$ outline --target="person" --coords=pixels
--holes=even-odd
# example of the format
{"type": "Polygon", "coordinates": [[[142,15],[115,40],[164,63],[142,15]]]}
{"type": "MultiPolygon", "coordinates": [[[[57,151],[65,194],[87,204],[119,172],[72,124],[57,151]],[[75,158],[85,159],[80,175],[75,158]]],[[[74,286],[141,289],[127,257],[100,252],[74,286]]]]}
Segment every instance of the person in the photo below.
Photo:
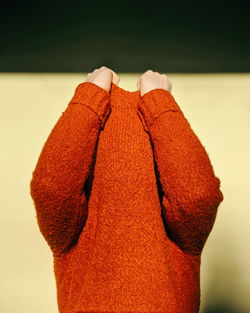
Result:
{"type": "Polygon", "coordinates": [[[136,91],[128,91],[118,86],[120,79],[116,72],[103,66],[87,74],[86,81],[78,85],[72,98],[48,137],[39,157],[30,184],[31,195],[34,201],[39,228],[53,254],[59,313],[109,312],[114,313],[134,312],[175,313],[198,313],[200,304],[200,268],[202,251],[215,222],[218,207],[224,197],[220,189],[220,179],[216,177],[207,153],[171,93],[173,86],[167,75],[148,70],[138,78],[136,91]]]}

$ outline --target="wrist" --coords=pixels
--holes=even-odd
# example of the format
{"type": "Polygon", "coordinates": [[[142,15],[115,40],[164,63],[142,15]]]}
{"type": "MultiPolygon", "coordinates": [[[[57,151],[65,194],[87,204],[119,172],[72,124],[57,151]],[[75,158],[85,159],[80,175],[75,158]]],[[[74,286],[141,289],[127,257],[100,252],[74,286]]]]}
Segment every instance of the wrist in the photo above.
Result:
{"type": "Polygon", "coordinates": [[[157,88],[149,91],[142,96],[142,100],[139,105],[138,108],[140,112],[143,116],[148,129],[151,127],[154,122],[163,112],[170,111],[182,112],[171,93],[167,90],[162,88],[157,88]]]}
{"type": "Polygon", "coordinates": [[[70,105],[79,104],[85,105],[87,107],[93,111],[97,116],[101,124],[102,129],[111,109],[110,106],[110,97],[109,93],[99,86],[94,83],[90,82],[84,82],[82,83],[81,83],[76,87],[74,95],[70,101],[70,105]]]}

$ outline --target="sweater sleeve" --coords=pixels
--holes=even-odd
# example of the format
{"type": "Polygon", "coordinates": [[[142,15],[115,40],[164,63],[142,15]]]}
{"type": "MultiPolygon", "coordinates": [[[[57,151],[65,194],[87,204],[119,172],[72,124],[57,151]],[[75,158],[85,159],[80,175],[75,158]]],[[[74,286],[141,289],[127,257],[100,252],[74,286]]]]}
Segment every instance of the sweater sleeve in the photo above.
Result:
{"type": "Polygon", "coordinates": [[[163,214],[167,227],[167,231],[169,238],[179,246],[185,253],[192,254],[200,254],[203,248],[215,221],[218,206],[223,200],[223,195],[220,189],[220,180],[215,175],[207,153],[203,145],[195,134],[186,118],[170,92],[164,89],[158,88],[145,93],[141,98],[138,110],[139,116],[143,117],[145,123],[152,142],[154,156],[163,193],[161,202],[163,214]]]}
{"type": "Polygon", "coordinates": [[[66,109],[62,114],[56,124],[53,128],[44,145],[39,157],[30,182],[30,193],[35,206],[39,228],[54,255],[58,256],[72,248],[77,241],[87,218],[87,200],[84,188],[85,183],[90,173],[92,160],[99,132],[103,127],[108,115],[110,111],[109,100],[109,93],[100,87],[90,82],[85,82],[78,85],[73,96],[66,109]]]}

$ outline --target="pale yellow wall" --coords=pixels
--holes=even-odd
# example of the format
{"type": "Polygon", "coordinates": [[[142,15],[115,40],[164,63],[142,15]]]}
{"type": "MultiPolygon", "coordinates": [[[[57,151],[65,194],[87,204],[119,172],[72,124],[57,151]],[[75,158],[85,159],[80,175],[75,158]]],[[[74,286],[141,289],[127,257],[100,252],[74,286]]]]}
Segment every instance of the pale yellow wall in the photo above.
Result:
{"type": "MultiPolygon", "coordinates": [[[[17,74],[0,74],[0,113],[1,129],[0,133],[1,151],[0,157],[1,171],[1,249],[0,312],[7,313],[57,313],[56,294],[52,255],[36,224],[35,211],[29,192],[29,182],[42,147],[47,137],[69,102],[77,85],[85,80],[86,74],[17,74]]],[[[250,169],[250,74],[175,74],[167,73],[173,84],[172,93],[195,132],[207,150],[216,174],[221,180],[222,189],[225,199],[220,205],[216,221],[202,254],[201,282],[202,292],[200,313],[208,312],[208,305],[213,305],[218,308],[224,305],[225,311],[219,312],[233,312],[232,307],[236,306],[238,312],[250,312],[250,229],[249,225],[250,215],[249,184],[250,169]]],[[[137,90],[136,81],[142,73],[121,75],[120,87],[132,91],[137,90]]]]}

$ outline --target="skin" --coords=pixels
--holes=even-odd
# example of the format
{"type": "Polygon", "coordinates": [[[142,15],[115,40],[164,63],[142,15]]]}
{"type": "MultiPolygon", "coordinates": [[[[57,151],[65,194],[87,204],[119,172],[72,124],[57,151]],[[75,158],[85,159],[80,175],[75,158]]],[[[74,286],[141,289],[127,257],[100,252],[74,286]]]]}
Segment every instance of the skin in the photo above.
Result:
{"type": "MultiPolygon", "coordinates": [[[[144,73],[140,77],[137,82],[137,87],[140,92],[141,97],[146,93],[154,89],[158,88],[162,88],[171,92],[173,87],[173,86],[167,75],[156,72],[151,71],[153,70],[149,70],[144,73]]],[[[94,83],[108,92],[110,91],[112,81],[117,86],[120,80],[120,79],[117,73],[110,69],[104,66],[103,66],[87,74],[86,81],[94,83]]]]}
{"type": "Polygon", "coordinates": [[[86,80],[87,82],[91,82],[97,85],[102,88],[108,92],[110,91],[112,81],[117,86],[120,80],[119,76],[113,71],[110,69],[104,66],[100,67],[101,68],[96,69],[92,72],[87,75],[86,80]]]}
{"type": "Polygon", "coordinates": [[[166,74],[161,74],[158,72],[154,72],[151,70],[149,70],[142,74],[137,83],[137,87],[140,92],[141,97],[146,93],[154,89],[158,88],[162,88],[169,91],[170,93],[172,90],[172,84],[168,78],[166,74]]]}

